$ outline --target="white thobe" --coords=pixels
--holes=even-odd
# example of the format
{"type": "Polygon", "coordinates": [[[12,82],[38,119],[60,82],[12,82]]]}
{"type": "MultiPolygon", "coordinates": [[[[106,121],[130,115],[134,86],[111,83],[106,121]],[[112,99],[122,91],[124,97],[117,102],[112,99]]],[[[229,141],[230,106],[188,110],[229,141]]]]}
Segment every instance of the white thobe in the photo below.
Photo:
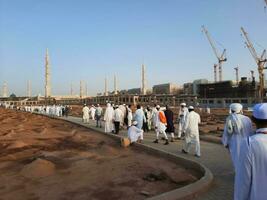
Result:
{"type": "Polygon", "coordinates": [[[128,110],[128,117],[127,115],[128,122],[128,126],[129,128],[132,124],[133,117],[132,112],[132,111],[129,107],[128,110]]]}
{"type": "MultiPolygon", "coordinates": [[[[253,131],[251,119],[241,114],[233,114],[231,115],[235,115],[235,117],[231,119],[239,118],[236,120],[236,123],[240,123],[241,128],[242,126],[241,130],[234,128],[233,133],[229,133],[227,128],[227,124],[225,124],[224,133],[223,132],[222,142],[224,146],[229,146],[229,149],[234,167],[236,170],[236,167],[239,161],[240,151],[240,145],[243,139],[248,137],[249,136],[250,136],[253,131]]],[[[226,121],[228,121],[229,120],[231,116],[229,116],[226,121]]]]}
{"type": "Polygon", "coordinates": [[[160,133],[162,133],[163,134],[165,139],[168,139],[167,135],[165,131],[166,129],[166,125],[160,121],[160,116],[159,118],[160,112],[162,112],[164,115],[164,112],[162,111],[157,111],[155,114],[156,116],[155,121],[155,125],[156,137],[158,140],[159,134],[160,133]]]}
{"type": "Polygon", "coordinates": [[[153,108],[152,111],[152,119],[153,127],[155,128],[157,124],[156,125],[157,121],[157,116],[158,118],[157,113],[158,112],[156,108],[153,108]]]}
{"type": "Polygon", "coordinates": [[[96,109],[93,107],[91,107],[90,110],[90,112],[92,120],[95,120],[95,115],[96,109]]]}
{"type": "Polygon", "coordinates": [[[135,142],[140,138],[142,141],[143,139],[143,130],[138,128],[135,126],[131,126],[128,130],[128,138],[129,138],[131,143],[135,142]]]}
{"type": "Polygon", "coordinates": [[[112,132],[114,130],[114,126],[113,122],[114,118],[114,111],[113,107],[109,106],[106,109],[104,116],[105,126],[105,132],[108,133],[112,132]]]}
{"type": "Polygon", "coordinates": [[[84,106],[82,110],[83,116],[83,120],[87,122],[89,121],[89,109],[86,105],[85,108],[84,106]]]}
{"type": "Polygon", "coordinates": [[[235,178],[235,185],[234,200],[267,200],[267,188],[266,190],[267,182],[267,135],[259,132],[267,132],[267,128],[265,128],[256,130],[256,135],[250,136],[249,138],[242,141],[240,150],[242,153],[240,156],[240,161],[237,166],[237,172],[235,178]]]}
{"type": "Polygon", "coordinates": [[[60,106],[56,106],[55,111],[55,115],[59,117],[60,116],[60,112],[61,108],[60,106]]]}
{"type": "Polygon", "coordinates": [[[137,109],[135,113],[135,122],[136,120],[138,124],[137,125],[138,128],[141,129],[142,129],[143,125],[143,122],[146,122],[146,119],[144,113],[142,109],[137,109]]]}
{"type": "Polygon", "coordinates": [[[195,151],[196,155],[200,156],[200,149],[199,132],[199,128],[198,126],[201,121],[200,118],[199,114],[193,111],[189,112],[186,118],[185,123],[185,143],[185,151],[188,152],[189,152],[190,146],[191,144],[195,144],[195,151]]]}
{"type": "Polygon", "coordinates": [[[185,129],[185,121],[188,114],[188,110],[187,107],[183,107],[185,108],[180,108],[178,118],[179,118],[179,122],[178,127],[179,125],[178,130],[178,138],[180,138],[182,134],[182,133],[185,129]]]}
{"type": "Polygon", "coordinates": [[[114,115],[114,121],[117,122],[121,122],[123,118],[123,113],[118,107],[116,110],[115,108],[114,115]]]}
{"type": "Polygon", "coordinates": [[[119,108],[122,112],[122,117],[120,122],[121,124],[122,127],[124,123],[124,119],[126,114],[126,107],[124,105],[120,105],[119,108]]]}

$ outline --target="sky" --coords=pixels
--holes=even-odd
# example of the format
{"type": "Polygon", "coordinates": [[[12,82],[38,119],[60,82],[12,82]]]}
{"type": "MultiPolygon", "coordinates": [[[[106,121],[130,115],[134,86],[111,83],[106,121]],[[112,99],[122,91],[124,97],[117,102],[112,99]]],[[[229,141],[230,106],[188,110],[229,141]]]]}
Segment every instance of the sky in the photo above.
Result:
{"type": "Polygon", "coordinates": [[[26,95],[27,80],[31,80],[33,95],[44,94],[45,50],[49,49],[52,79],[52,95],[69,95],[71,81],[73,85],[75,94],[79,94],[79,80],[87,82],[89,95],[93,95],[104,90],[104,80],[107,76],[109,90],[113,91],[113,75],[117,75],[119,89],[127,89],[141,87],[141,63],[145,63],[147,70],[147,83],[149,87],[158,84],[171,82],[180,85],[186,82],[191,82],[196,79],[204,78],[213,81],[213,66],[217,60],[200,26],[205,25],[214,40],[217,47],[220,52],[226,47],[228,60],[223,66],[223,80],[235,80],[234,68],[239,64],[240,76],[249,76],[250,70],[256,70],[256,64],[245,45],[239,28],[243,26],[248,33],[255,46],[256,50],[260,53],[267,47],[267,11],[264,11],[264,0],[125,0],[0,0],[0,85],[3,85],[4,81],[8,82],[9,94],[14,93],[18,96],[26,95]]]}

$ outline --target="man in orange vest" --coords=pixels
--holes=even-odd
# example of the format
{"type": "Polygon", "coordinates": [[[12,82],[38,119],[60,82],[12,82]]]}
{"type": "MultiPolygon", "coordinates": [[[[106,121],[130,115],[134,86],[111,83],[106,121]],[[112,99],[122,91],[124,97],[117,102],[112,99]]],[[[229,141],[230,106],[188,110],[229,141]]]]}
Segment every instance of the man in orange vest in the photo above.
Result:
{"type": "Polygon", "coordinates": [[[165,131],[166,129],[167,122],[164,112],[160,110],[160,106],[158,104],[156,107],[157,112],[156,115],[156,124],[155,128],[156,134],[156,141],[155,139],[154,143],[158,143],[159,133],[162,133],[164,135],[165,141],[164,145],[168,145],[169,144],[167,135],[165,131]]]}

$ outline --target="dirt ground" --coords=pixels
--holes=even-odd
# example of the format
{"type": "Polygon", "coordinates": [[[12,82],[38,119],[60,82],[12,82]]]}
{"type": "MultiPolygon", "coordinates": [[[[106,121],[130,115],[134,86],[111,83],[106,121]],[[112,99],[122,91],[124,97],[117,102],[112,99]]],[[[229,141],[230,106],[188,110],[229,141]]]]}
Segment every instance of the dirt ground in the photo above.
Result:
{"type": "Polygon", "coordinates": [[[63,121],[52,119],[37,115],[9,110],[0,109],[0,122],[1,126],[0,133],[0,199],[5,200],[33,200],[88,199],[92,200],[133,199],[144,199],[148,196],[151,196],[172,190],[189,184],[195,181],[199,178],[197,174],[162,158],[149,155],[144,152],[139,151],[129,148],[123,149],[118,143],[109,137],[63,121]]]}

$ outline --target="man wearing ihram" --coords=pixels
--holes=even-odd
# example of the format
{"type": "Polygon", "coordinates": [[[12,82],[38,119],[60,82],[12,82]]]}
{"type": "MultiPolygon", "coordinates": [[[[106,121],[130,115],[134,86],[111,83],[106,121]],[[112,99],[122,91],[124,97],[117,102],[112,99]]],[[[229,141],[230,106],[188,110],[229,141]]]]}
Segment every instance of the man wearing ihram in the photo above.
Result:
{"type": "Polygon", "coordinates": [[[239,161],[237,165],[235,180],[235,189],[234,200],[267,200],[267,137],[267,103],[262,103],[254,106],[252,119],[256,125],[256,134],[253,135],[242,141],[240,151],[241,153],[239,161]]]}

